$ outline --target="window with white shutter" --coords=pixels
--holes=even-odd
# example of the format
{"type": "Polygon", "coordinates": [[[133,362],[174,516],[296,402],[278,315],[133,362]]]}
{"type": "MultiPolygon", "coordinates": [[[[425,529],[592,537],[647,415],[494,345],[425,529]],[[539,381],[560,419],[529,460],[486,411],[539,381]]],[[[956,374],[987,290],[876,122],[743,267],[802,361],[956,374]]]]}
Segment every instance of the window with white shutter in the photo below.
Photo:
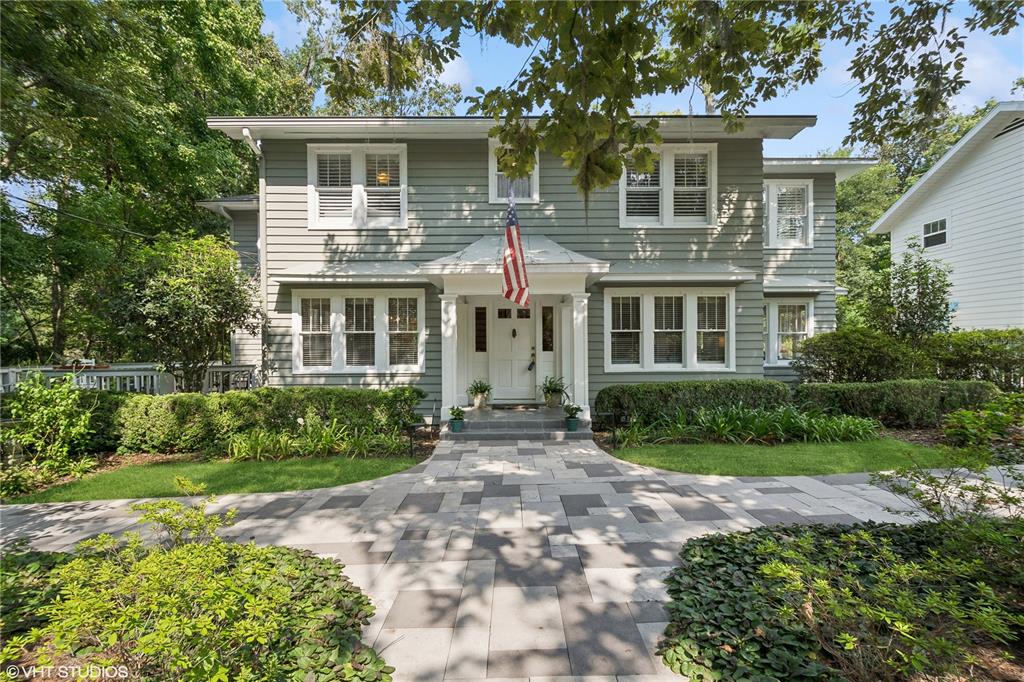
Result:
{"type": "Polygon", "coordinates": [[[604,291],[604,339],[606,372],[645,372],[730,371],[734,369],[733,325],[734,313],[734,290],[730,288],[653,288],[609,288],[604,291]]]}
{"type": "Polygon", "coordinates": [[[944,218],[927,223],[923,226],[923,244],[924,248],[929,248],[943,245],[947,243],[947,232],[946,221],[944,218]]]}
{"type": "Polygon", "coordinates": [[[637,296],[617,296],[611,298],[611,364],[616,365],[639,365],[641,361],[641,334],[642,330],[641,309],[641,298],[637,296]]]}
{"type": "Polygon", "coordinates": [[[665,364],[682,365],[684,361],[684,304],[685,298],[681,296],[654,296],[654,364],[665,364]]]}
{"type": "Polygon", "coordinates": [[[308,144],[308,209],[309,227],[313,229],[358,229],[403,228],[406,223],[407,203],[406,178],[407,174],[405,145],[308,144]]]}
{"type": "Polygon", "coordinates": [[[642,173],[627,163],[620,181],[620,226],[626,228],[709,228],[717,225],[717,144],[676,144],[664,144],[656,150],[653,169],[642,173]]]}
{"type": "Polygon", "coordinates": [[[813,301],[808,300],[787,300],[769,301],[766,306],[767,349],[766,360],[767,364],[787,365],[800,354],[800,344],[813,334],[813,301]]]}
{"type": "Polygon", "coordinates": [[[300,304],[301,331],[300,340],[302,363],[303,367],[330,367],[333,361],[331,319],[331,300],[327,298],[302,298],[300,304]]]}
{"type": "Polygon", "coordinates": [[[419,342],[418,315],[418,299],[414,297],[390,297],[388,301],[388,334],[389,366],[413,366],[418,365],[419,342]]]}
{"type": "Polygon", "coordinates": [[[813,246],[813,180],[786,180],[770,180],[765,183],[765,199],[767,204],[765,208],[766,222],[765,228],[766,244],[767,248],[807,248],[813,246]]]}
{"type": "Polygon", "coordinates": [[[697,296],[697,362],[703,364],[724,364],[726,360],[726,347],[728,327],[727,302],[727,296],[697,296]]]}

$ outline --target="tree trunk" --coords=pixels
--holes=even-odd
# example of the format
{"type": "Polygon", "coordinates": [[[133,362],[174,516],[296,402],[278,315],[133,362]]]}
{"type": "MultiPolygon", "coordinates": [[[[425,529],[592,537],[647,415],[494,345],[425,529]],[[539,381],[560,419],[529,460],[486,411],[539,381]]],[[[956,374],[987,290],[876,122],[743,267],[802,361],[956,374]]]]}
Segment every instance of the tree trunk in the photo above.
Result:
{"type": "Polygon", "coordinates": [[[718,107],[714,92],[711,89],[709,84],[701,80],[700,86],[705,102],[705,114],[710,115],[714,115],[718,113],[718,107]]]}
{"type": "Polygon", "coordinates": [[[0,283],[7,292],[12,302],[22,318],[26,326],[26,330],[30,336],[33,347],[36,360],[40,362],[44,360],[42,353],[42,348],[37,334],[35,328],[35,324],[20,300],[15,293],[13,287],[4,279],[0,278],[0,283]]]}
{"type": "Polygon", "coordinates": [[[51,354],[57,362],[62,361],[66,346],[65,310],[66,306],[66,290],[62,281],[60,265],[55,262],[51,264],[51,292],[50,299],[52,335],[52,343],[51,354]]]}

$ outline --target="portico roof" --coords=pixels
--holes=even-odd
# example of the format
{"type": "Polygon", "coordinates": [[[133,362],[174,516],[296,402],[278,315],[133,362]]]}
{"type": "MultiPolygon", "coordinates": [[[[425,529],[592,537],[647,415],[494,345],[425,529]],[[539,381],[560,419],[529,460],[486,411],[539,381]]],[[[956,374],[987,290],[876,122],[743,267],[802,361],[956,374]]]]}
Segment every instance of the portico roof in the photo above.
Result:
{"type": "Polygon", "coordinates": [[[281,271],[270,273],[270,280],[280,284],[309,283],[372,283],[376,282],[399,283],[427,283],[428,279],[420,275],[417,264],[405,261],[373,261],[351,260],[341,262],[309,263],[291,267],[281,271]]]}
{"type": "MultiPolygon", "coordinates": [[[[564,247],[543,235],[522,235],[524,257],[527,271],[531,273],[568,273],[601,274],[608,272],[609,266],[607,262],[585,256],[564,247]]],[[[421,265],[419,269],[421,273],[429,275],[483,274],[501,273],[504,245],[504,236],[494,235],[481,238],[464,248],[454,253],[421,265]]]]}
{"type": "Polygon", "coordinates": [[[837,289],[834,283],[801,276],[765,276],[763,288],[766,293],[816,293],[830,291],[837,289]]]}

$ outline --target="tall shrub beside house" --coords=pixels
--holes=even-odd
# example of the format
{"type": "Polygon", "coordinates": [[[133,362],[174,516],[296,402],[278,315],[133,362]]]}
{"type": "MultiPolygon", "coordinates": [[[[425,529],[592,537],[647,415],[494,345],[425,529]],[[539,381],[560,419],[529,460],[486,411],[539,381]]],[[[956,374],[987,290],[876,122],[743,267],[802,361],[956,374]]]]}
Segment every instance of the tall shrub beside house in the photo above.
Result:
{"type": "Polygon", "coordinates": [[[741,406],[749,408],[768,409],[788,404],[790,400],[789,388],[782,381],[757,379],[739,379],[712,381],[691,381],[612,385],[601,389],[595,399],[594,412],[598,419],[615,422],[626,416],[631,422],[646,426],[676,415],[682,410],[687,411],[741,406]]]}

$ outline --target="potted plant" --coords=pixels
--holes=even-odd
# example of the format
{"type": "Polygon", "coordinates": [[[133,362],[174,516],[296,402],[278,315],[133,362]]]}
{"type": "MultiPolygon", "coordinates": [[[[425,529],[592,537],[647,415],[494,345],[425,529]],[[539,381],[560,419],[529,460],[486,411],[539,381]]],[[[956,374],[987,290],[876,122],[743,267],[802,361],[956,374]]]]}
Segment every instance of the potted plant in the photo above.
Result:
{"type": "Polygon", "coordinates": [[[457,406],[450,408],[450,413],[449,426],[452,432],[457,433],[462,431],[464,424],[464,410],[460,407],[457,406]]]}
{"type": "Polygon", "coordinates": [[[476,379],[468,386],[468,394],[473,400],[473,406],[477,409],[482,409],[486,407],[488,399],[492,390],[492,386],[485,379],[476,379]]]}
{"type": "Polygon", "coordinates": [[[578,430],[579,424],[578,414],[583,410],[578,404],[566,403],[563,408],[565,415],[566,430],[570,432],[574,432],[578,430]]]}
{"type": "Polygon", "coordinates": [[[549,407],[553,408],[557,407],[561,404],[563,395],[565,394],[566,385],[565,380],[561,377],[556,377],[546,376],[541,385],[541,390],[544,396],[545,404],[549,407]]]}

